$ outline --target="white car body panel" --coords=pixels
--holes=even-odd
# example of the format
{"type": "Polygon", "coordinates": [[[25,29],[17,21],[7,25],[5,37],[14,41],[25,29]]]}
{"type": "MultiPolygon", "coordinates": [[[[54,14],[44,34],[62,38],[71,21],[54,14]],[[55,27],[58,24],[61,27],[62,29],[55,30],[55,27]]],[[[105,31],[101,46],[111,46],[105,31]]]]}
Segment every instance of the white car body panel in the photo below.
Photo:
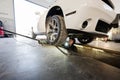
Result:
{"type": "Polygon", "coordinates": [[[45,25],[47,12],[46,10],[44,14],[41,14],[41,15],[38,22],[37,28],[39,33],[44,32],[45,32],[45,25]]]}
{"type": "Polygon", "coordinates": [[[43,15],[42,14],[38,23],[38,30],[41,32],[45,32],[45,29],[46,17],[49,12],[50,9],[55,6],[59,6],[62,9],[64,17],[65,23],[67,29],[74,29],[82,31],[96,33],[104,34],[106,33],[99,32],[95,30],[98,20],[101,20],[109,24],[112,23],[113,19],[114,20],[116,16],[116,14],[113,9],[104,3],[103,1],[99,0],[73,0],[75,1],[71,0],[57,0],[51,7],[47,9],[45,13],[43,15]],[[83,29],[82,27],[81,27],[84,21],[86,21],[87,19],[88,23],[87,27],[83,29]],[[68,15],[68,14],[72,12],[76,12],[74,14],[68,15]],[[67,15],[69,16],[66,16],[67,15]]]}

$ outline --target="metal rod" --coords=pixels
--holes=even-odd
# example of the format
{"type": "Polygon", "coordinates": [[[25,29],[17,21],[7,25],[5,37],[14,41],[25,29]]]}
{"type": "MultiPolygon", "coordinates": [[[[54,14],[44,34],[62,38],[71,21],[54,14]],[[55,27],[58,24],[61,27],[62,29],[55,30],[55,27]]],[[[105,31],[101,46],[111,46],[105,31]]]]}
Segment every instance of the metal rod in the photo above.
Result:
{"type": "Polygon", "coordinates": [[[24,35],[14,32],[8,30],[2,29],[0,29],[1,30],[5,31],[6,32],[11,33],[17,35],[28,38],[34,40],[38,41],[38,39],[35,39],[31,37],[24,35]]]}

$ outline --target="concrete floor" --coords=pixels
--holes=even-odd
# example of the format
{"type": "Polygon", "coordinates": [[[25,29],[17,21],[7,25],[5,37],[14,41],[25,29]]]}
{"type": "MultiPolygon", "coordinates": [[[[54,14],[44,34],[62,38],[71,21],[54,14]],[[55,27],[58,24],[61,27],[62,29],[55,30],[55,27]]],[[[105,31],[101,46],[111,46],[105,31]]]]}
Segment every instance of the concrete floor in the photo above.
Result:
{"type": "MultiPolygon", "coordinates": [[[[0,80],[120,80],[120,69],[118,68],[105,63],[92,58],[87,56],[83,56],[82,54],[86,53],[90,53],[88,52],[92,50],[87,50],[84,48],[78,47],[80,48],[77,53],[71,50],[66,50],[62,48],[57,48],[53,46],[45,46],[47,45],[42,46],[40,45],[35,41],[24,39],[24,40],[9,38],[3,38],[1,39],[0,40],[0,80]],[[79,56],[78,53],[79,52],[81,53],[79,56]],[[72,54],[74,55],[69,55],[72,54]]],[[[92,54],[94,52],[93,50],[92,54]]]]}
{"type": "Polygon", "coordinates": [[[88,44],[91,46],[96,47],[104,49],[108,49],[109,50],[118,52],[120,55],[120,41],[116,42],[118,41],[114,42],[116,41],[106,41],[108,42],[102,41],[94,41],[88,44]]]}

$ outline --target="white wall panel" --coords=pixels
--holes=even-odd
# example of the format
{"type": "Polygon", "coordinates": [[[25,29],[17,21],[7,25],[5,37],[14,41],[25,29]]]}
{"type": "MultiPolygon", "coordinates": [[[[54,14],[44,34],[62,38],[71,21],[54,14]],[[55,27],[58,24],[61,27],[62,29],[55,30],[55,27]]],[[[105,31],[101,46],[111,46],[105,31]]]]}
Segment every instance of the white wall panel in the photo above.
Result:
{"type": "Polygon", "coordinates": [[[4,27],[4,29],[12,31],[15,31],[15,26],[14,13],[14,0],[0,0],[0,19],[3,23],[4,27]]]}

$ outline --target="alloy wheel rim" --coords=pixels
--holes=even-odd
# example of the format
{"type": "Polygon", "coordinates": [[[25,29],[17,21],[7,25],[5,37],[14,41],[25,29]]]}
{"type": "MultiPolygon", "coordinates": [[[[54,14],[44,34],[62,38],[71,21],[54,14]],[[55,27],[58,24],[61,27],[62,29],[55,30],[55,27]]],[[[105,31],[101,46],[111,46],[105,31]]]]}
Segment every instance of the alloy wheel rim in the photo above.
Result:
{"type": "Polygon", "coordinates": [[[60,27],[58,20],[54,18],[53,18],[48,22],[47,31],[48,36],[47,37],[49,42],[53,42],[52,43],[56,41],[59,35],[60,29],[59,25],[60,27]]]}

